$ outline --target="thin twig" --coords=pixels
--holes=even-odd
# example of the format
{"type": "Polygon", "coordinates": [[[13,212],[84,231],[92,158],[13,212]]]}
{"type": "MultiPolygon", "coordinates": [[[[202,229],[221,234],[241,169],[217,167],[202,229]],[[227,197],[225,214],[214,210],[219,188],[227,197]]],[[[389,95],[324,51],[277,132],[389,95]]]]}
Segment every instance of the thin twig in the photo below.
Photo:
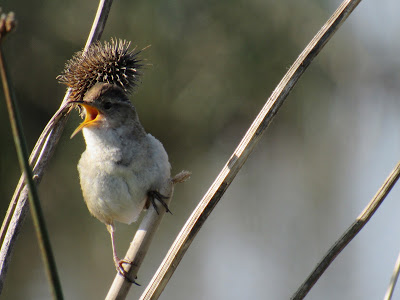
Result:
{"type": "Polygon", "coordinates": [[[99,0],[99,4],[93,24],[86,43],[83,53],[87,53],[86,52],[92,43],[97,41],[101,38],[108,16],[113,0],[99,0]]]}
{"type": "Polygon", "coordinates": [[[399,276],[400,268],[400,252],[396,261],[392,276],[387,290],[385,295],[384,300],[391,300],[392,298],[393,292],[399,276]]]}
{"type": "MultiPolygon", "coordinates": [[[[22,226],[28,207],[26,204],[27,196],[27,189],[23,183],[22,176],[14,194],[1,229],[0,236],[1,247],[0,256],[0,293],[1,293],[8,267],[9,262],[13,248],[19,232],[22,226]]],[[[30,162],[33,166],[33,178],[36,184],[39,183],[52,156],[65,126],[68,116],[69,109],[65,105],[71,92],[69,88],[66,93],[59,109],[46,126],[38,140],[30,156],[30,162]]],[[[98,8],[85,49],[93,42],[99,39],[102,34],[113,0],[100,0],[98,8]]]]}
{"type": "MultiPolygon", "coordinates": [[[[125,268],[128,274],[128,278],[135,279],[138,273],[138,271],[144,259],[153,238],[165,213],[165,207],[161,205],[158,205],[157,210],[159,213],[151,206],[144,217],[132,241],[124,259],[127,261],[132,261],[133,263],[125,268]]],[[[105,299],[108,300],[125,299],[132,285],[133,284],[117,273],[115,278],[105,299]]],[[[170,186],[165,187],[165,190],[159,192],[163,193],[161,194],[170,195],[166,202],[169,206],[173,193],[174,184],[186,181],[189,177],[190,173],[186,171],[183,171],[172,178],[170,186]]]]}
{"type": "Polygon", "coordinates": [[[22,124],[16,106],[14,93],[10,91],[10,85],[5,67],[4,56],[0,47],[0,73],[1,73],[7,107],[9,112],[10,120],[21,169],[25,175],[26,182],[27,180],[29,201],[35,230],[38,240],[48,279],[49,280],[52,293],[54,299],[63,299],[61,284],[59,278],[46,226],[35,184],[33,181],[32,171],[29,165],[28,156],[25,139],[22,132],[22,124]]]}
{"type": "MultiPolygon", "coordinates": [[[[39,183],[45,168],[42,166],[48,163],[40,159],[45,153],[44,151],[40,152],[41,149],[45,149],[51,133],[53,130],[53,134],[57,131],[58,127],[64,127],[66,121],[67,113],[69,109],[66,102],[63,103],[57,112],[53,116],[47,124],[37,142],[30,156],[29,162],[32,167],[33,164],[33,173],[35,174],[34,179],[35,183],[39,183]],[[43,164],[41,165],[34,165],[36,162],[43,164]],[[65,119],[64,123],[60,122],[65,119]]],[[[18,203],[18,199],[23,199],[24,197],[19,198],[24,187],[24,176],[21,176],[13,196],[12,200],[11,200],[0,230],[0,243],[2,246],[6,235],[9,229],[20,224],[19,218],[23,218],[18,212],[13,219],[12,218],[14,214],[18,203]],[[14,225],[14,226],[9,227],[12,220],[14,225]]],[[[0,255],[2,258],[3,252],[3,248],[2,248],[0,255]]],[[[69,94],[68,90],[65,99],[67,99],[69,94]]],[[[25,205],[23,203],[23,210],[25,209],[25,205]]],[[[0,281],[0,287],[1,285],[1,279],[0,281]]]]}
{"type": "Polygon", "coordinates": [[[400,252],[396,261],[392,276],[387,290],[385,295],[384,300],[391,300],[392,298],[393,292],[399,276],[400,268],[400,252]]]}
{"type": "Polygon", "coordinates": [[[169,280],[191,243],[209,215],[220,199],[260,139],[264,131],[268,126],[288,95],[291,90],[313,59],[320,51],[361,0],[345,0],[336,11],[316,35],[300,55],[288,71],[274,91],[258,115],[235,151],[194,211],[186,223],[171,247],[159,268],[153,277],[140,299],[157,299],[162,292],[169,280]]]}
{"type": "Polygon", "coordinates": [[[0,68],[5,98],[9,115],[10,121],[19,161],[22,172],[25,174],[25,180],[27,180],[29,201],[35,230],[40,248],[47,275],[50,285],[52,293],[54,299],[63,299],[62,290],[52,249],[43,213],[34,181],[31,168],[28,161],[28,153],[25,138],[23,132],[21,118],[17,106],[14,92],[11,85],[11,80],[5,62],[4,56],[0,44],[0,68]]]}
{"type": "Polygon", "coordinates": [[[295,300],[299,300],[304,298],[313,286],[333,261],[338,255],[350,242],[366,224],[384,200],[392,188],[400,177],[400,162],[399,162],[372,199],[355,221],[335,243],[318,264],[305,281],[294,294],[291,299],[295,300]]]}
{"type": "MultiPolygon", "coordinates": [[[[166,211],[160,203],[157,207],[158,214],[152,205],[149,208],[136,232],[124,259],[133,263],[129,265],[124,265],[128,278],[135,280],[140,267],[154,235],[166,211]]],[[[105,299],[108,300],[125,299],[129,291],[132,284],[117,272],[109,291],[105,299]]],[[[163,191],[163,193],[167,192],[170,198],[166,200],[166,204],[169,205],[173,192],[172,183],[168,191],[163,191]]]]}

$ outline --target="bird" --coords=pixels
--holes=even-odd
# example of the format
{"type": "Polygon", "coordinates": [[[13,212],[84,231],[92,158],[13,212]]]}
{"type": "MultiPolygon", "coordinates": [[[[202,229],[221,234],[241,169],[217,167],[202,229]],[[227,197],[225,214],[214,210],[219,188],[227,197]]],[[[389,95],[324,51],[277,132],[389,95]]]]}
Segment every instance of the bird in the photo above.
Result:
{"type": "Polygon", "coordinates": [[[166,152],[161,142],[146,131],[140,122],[136,109],[129,99],[129,95],[137,85],[144,65],[138,55],[147,48],[138,51],[130,49],[130,41],[112,38],[110,42],[95,42],[85,50],[79,51],[68,61],[62,74],[56,77],[60,83],[66,84],[70,89],[68,103],[80,109],[84,120],[73,133],[71,138],[81,131],[87,146],[78,163],[78,170],[83,197],[90,213],[105,224],[110,234],[114,262],[118,272],[130,281],[122,265],[131,262],[118,258],[115,243],[115,222],[130,223],[136,221],[142,211],[152,205],[158,213],[156,201],[159,201],[168,213],[170,211],[165,201],[172,196],[172,185],[178,182],[183,182],[189,175],[187,171],[171,178],[171,166],[166,152]]]}
{"type": "Polygon", "coordinates": [[[78,164],[79,178],[84,200],[91,214],[105,224],[110,234],[114,261],[117,269],[121,274],[126,275],[121,264],[130,262],[118,259],[114,238],[115,221],[129,224],[136,221],[142,210],[152,204],[157,211],[156,200],[161,202],[167,212],[170,212],[165,200],[171,195],[163,195],[160,191],[167,190],[171,183],[171,166],[166,152],[161,142],[144,130],[135,108],[129,100],[127,93],[120,87],[114,84],[98,82],[85,93],[83,100],[70,101],[83,108],[85,120],[76,128],[71,137],[82,131],[86,145],[86,149],[82,154],[78,164]]]}

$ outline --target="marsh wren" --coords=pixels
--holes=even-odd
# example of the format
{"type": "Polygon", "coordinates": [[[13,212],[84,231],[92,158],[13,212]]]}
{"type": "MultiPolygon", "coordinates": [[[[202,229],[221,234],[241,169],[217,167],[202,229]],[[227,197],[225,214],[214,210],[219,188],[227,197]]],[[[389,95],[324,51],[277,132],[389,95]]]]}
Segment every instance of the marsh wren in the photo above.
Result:
{"type": "Polygon", "coordinates": [[[150,134],[146,133],[140,122],[135,108],[128,99],[128,91],[137,83],[138,69],[142,66],[136,56],[140,52],[128,51],[129,43],[122,41],[117,42],[113,40],[111,44],[99,42],[89,48],[87,53],[78,52],[67,64],[63,75],[59,76],[59,80],[72,88],[72,98],[71,103],[80,106],[83,110],[85,119],[74,132],[72,136],[82,130],[86,145],[86,149],[79,160],[78,167],[81,187],[84,199],[91,214],[106,225],[111,237],[114,261],[118,271],[125,275],[121,264],[126,262],[118,258],[114,240],[114,221],[130,224],[137,219],[142,210],[152,203],[156,210],[155,200],[160,201],[169,212],[165,201],[170,195],[163,195],[159,191],[170,191],[171,182],[170,165],[167,154],[161,142],[150,134]]]}

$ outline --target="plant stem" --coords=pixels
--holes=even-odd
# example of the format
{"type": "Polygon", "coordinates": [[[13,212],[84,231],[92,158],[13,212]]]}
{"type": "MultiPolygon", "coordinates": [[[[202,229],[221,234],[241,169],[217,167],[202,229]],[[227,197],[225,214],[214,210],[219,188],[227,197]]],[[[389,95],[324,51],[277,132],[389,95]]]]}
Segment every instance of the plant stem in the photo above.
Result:
{"type": "Polygon", "coordinates": [[[273,92],[255,119],[238,146],[209,189],[191,215],[175,240],[148,286],[139,300],[157,299],[160,295],[189,247],[206,220],[225,192],[245,162],[260,139],[262,134],[272,121],[274,117],[301,76],[317,55],[351,13],[361,0],[345,0],[323,26],[306,47],[287,72],[273,92]]]}
{"type": "Polygon", "coordinates": [[[22,128],[21,119],[17,107],[14,93],[11,87],[9,74],[6,67],[2,50],[0,45],[0,72],[2,80],[5,98],[10,119],[10,122],[15,143],[19,162],[21,169],[25,176],[25,180],[28,186],[28,194],[30,207],[35,230],[38,240],[47,275],[51,288],[52,294],[54,299],[63,299],[61,284],[58,275],[56,265],[51,247],[46,225],[35,184],[33,180],[32,171],[29,164],[27,148],[22,128]]]}
{"type": "MultiPolygon", "coordinates": [[[[26,201],[28,197],[26,187],[23,176],[21,176],[8,209],[0,231],[0,240],[1,244],[0,257],[0,293],[1,293],[14,246],[26,215],[27,209],[26,201]]],[[[71,91],[72,90],[68,89],[66,93],[59,109],[49,121],[36,143],[30,157],[30,162],[33,167],[33,173],[35,174],[34,181],[38,184],[43,177],[46,167],[54,152],[62,133],[68,118],[69,108],[65,107],[71,91]]],[[[106,22],[113,0],[100,0],[95,18],[93,22],[92,28],[86,44],[85,49],[93,42],[100,38],[105,26],[106,22]]]]}
{"type": "Polygon", "coordinates": [[[399,162],[388,177],[372,199],[360,215],[354,222],[336,242],[317,265],[308,277],[291,298],[293,300],[299,300],[304,298],[318,280],[333,261],[339,254],[361,230],[366,224],[377,210],[397,181],[400,176],[400,162],[399,162]]]}
{"type": "Polygon", "coordinates": [[[384,300],[391,300],[392,298],[393,292],[399,276],[400,266],[400,252],[396,261],[395,265],[390,282],[384,298],[384,300]]]}

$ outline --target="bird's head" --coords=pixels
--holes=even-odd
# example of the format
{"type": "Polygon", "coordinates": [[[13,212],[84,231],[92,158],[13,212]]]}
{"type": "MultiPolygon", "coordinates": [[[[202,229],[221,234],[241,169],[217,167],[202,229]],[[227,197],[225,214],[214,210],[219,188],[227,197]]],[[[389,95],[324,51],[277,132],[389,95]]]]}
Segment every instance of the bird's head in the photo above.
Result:
{"type": "Polygon", "coordinates": [[[70,101],[82,107],[84,111],[85,119],[76,129],[71,136],[71,138],[77,134],[81,130],[86,127],[105,128],[117,128],[124,125],[132,126],[135,123],[139,123],[138,117],[135,109],[129,100],[125,91],[121,88],[113,84],[105,83],[97,83],[87,91],[82,101],[70,101]]]}

